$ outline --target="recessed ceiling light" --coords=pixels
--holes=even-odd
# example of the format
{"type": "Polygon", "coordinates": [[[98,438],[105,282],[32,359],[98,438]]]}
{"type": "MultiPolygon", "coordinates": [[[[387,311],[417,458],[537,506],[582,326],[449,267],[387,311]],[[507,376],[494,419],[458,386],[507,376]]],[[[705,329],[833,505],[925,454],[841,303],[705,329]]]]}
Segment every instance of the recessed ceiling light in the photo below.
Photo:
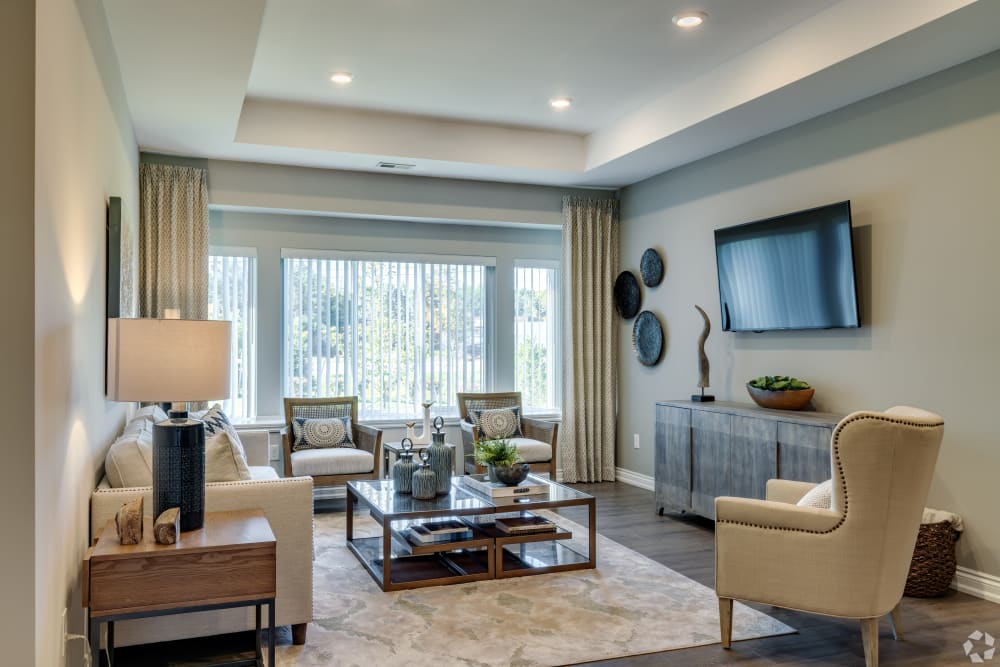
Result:
{"type": "Polygon", "coordinates": [[[568,97],[558,97],[550,99],[549,103],[552,108],[558,110],[564,110],[570,107],[572,103],[572,99],[568,97]]]}
{"type": "Polygon", "coordinates": [[[354,77],[352,73],[346,72],[340,71],[342,72],[335,72],[331,75],[330,80],[334,83],[342,85],[351,83],[354,77]]]}
{"type": "Polygon", "coordinates": [[[689,11],[673,16],[672,21],[677,27],[688,29],[697,27],[701,25],[707,17],[707,13],[700,11],[689,11]]]}

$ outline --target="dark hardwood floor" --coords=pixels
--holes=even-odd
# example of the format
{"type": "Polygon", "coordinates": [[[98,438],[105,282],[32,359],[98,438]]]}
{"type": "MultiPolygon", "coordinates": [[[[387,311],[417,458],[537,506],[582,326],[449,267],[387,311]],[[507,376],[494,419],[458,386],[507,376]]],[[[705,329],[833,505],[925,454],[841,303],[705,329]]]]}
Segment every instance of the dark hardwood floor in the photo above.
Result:
{"type": "MultiPolygon", "coordinates": [[[[732,649],[727,651],[716,645],[604,661],[587,664],[621,667],[738,665],[749,667],[775,665],[847,666],[864,664],[859,623],[790,611],[764,605],[751,605],[799,630],[796,634],[734,643],[732,649]]],[[[620,483],[579,484],[574,486],[598,497],[598,532],[711,588],[714,580],[714,535],[712,521],[690,516],[659,516],[655,513],[653,493],[620,483]]],[[[1000,638],[1000,606],[959,593],[953,592],[939,599],[903,598],[904,641],[894,642],[887,623],[883,623],[880,638],[880,665],[901,665],[925,666],[971,664],[962,647],[968,635],[978,629],[1000,638]]],[[[217,660],[230,656],[235,641],[248,642],[244,636],[219,638],[119,649],[116,662],[119,666],[176,667],[207,664],[191,656],[208,652],[217,660]]],[[[344,511],[342,499],[316,502],[316,513],[344,511]]],[[[562,513],[575,520],[586,520],[578,511],[569,508],[562,513]]],[[[290,642],[286,627],[279,633],[279,642],[290,642]]],[[[994,660],[1000,665],[1000,654],[994,660]]]]}

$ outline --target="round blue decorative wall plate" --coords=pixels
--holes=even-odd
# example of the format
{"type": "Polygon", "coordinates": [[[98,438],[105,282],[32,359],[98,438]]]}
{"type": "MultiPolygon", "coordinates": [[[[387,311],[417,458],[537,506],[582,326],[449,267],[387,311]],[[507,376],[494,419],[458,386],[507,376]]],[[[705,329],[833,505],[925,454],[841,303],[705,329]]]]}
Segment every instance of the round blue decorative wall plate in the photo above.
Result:
{"type": "Polygon", "coordinates": [[[643,311],[637,317],[633,327],[633,345],[638,359],[643,365],[654,366],[659,362],[662,355],[664,339],[661,323],[651,311],[643,311]]]}
{"type": "Polygon", "coordinates": [[[629,271],[623,271],[616,279],[614,287],[614,296],[616,311],[625,319],[630,319],[636,316],[639,311],[641,302],[641,294],[639,285],[634,275],[629,271]]]}

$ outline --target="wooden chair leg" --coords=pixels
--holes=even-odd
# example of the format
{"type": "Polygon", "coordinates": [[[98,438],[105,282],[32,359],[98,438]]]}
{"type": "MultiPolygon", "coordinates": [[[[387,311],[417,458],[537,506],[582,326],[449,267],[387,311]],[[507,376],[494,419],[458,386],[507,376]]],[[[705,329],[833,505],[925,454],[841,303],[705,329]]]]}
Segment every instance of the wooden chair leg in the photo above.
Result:
{"type": "Polygon", "coordinates": [[[733,603],[733,599],[720,597],[718,598],[719,606],[720,630],[722,647],[725,649],[731,648],[732,616],[733,603]]]}
{"type": "Polygon", "coordinates": [[[878,667],[878,631],[879,617],[861,619],[861,626],[865,657],[866,663],[866,667],[878,667]]]}
{"type": "Polygon", "coordinates": [[[903,626],[901,616],[901,600],[893,609],[890,614],[890,621],[894,638],[896,641],[900,641],[904,639],[903,626]]]}
{"type": "Polygon", "coordinates": [[[307,629],[308,625],[305,623],[291,625],[293,645],[303,645],[306,643],[307,629]]]}

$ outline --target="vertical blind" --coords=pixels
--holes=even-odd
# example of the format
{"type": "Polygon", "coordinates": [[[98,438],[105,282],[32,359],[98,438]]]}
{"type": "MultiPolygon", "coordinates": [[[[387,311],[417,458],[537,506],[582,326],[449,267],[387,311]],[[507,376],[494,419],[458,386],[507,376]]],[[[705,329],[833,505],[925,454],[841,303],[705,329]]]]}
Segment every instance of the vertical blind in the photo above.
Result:
{"type": "Polygon", "coordinates": [[[230,249],[212,249],[209,259],[209,282],[208,319],[233,321],[232,333],[231,396],[223,402],[223,410],[233,418],[253,418],[256,413],[256,383],[255,372],[256,350],[256,259],[252,250],[230,249]]]}
{"type": "Polygon", "coordinates": [[[416,418],[424,401],[434,401],[436,414],[457,414],[455,392],[486,390],[490,385],[491,336],[487,313],[491,312],[493,265],[488,258],[398,258],[382,255],[347,255],[287,250],[282,250],[284,279],[283,360],[283,383],[285,396],[310,397],[358,395],[360,416],[369,419],[416,418]]]}
{"type": "Polygon", "coordinates": [[[522,394],[523,405],[527,408],[557,410],[559,405],[558,387],[559,339],[558,325],[559,319],[558,292],[558,270],[553,266],[524,264],[514,267],[515,301],[514,334],[515,338],[515,386],[522,394]]]}

